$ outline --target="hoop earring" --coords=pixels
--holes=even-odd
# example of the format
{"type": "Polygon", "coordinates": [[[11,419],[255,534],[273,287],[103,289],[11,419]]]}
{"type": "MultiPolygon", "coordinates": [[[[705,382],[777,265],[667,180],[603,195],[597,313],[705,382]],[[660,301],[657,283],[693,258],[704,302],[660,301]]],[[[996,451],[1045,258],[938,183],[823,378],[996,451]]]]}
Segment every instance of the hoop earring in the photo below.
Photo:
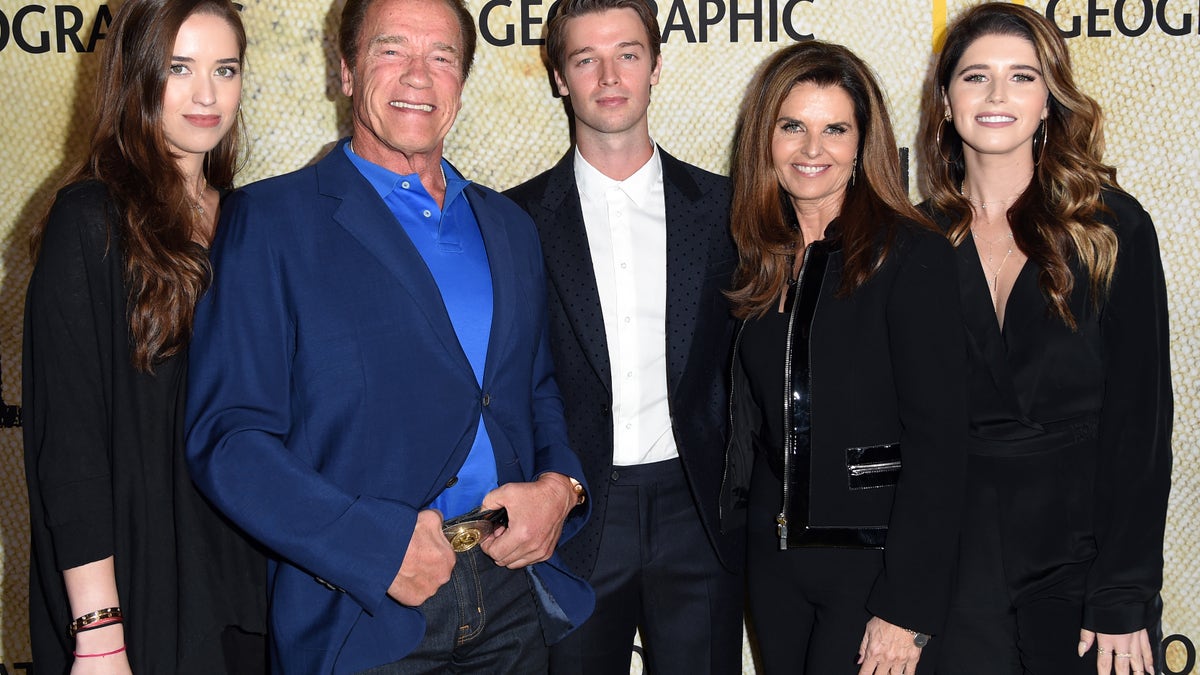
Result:
{"type": "Polygon", "coordinates": [[[952,160],[946,157],[942,147],[943,134],[943,130],[947,122],[949,122],[953,119],[948,111],[938,124],[935,134],[935,146],[939,156],[945,164],[952,164],[952,160]]]}
{"type": "Polygon", "coordinates": [[[1041,130],[1041,139],[1040,148],[1038,148],[1035,158],[1035,166],[1038,166],[1044,156],[1048,138],[1048,126],[1045,119],[1043,119],[1040,124],[1041,130]]]}

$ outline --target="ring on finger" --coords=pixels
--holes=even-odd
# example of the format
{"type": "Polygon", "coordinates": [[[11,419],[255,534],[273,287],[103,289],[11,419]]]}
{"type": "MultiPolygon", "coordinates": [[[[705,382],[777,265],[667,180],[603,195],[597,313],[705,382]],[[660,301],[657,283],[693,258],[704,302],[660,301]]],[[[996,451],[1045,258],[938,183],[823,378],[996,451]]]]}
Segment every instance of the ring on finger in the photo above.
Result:
{"type": "Polygon", "coordinates": [[[1099,656],[1103,656],[1107,650],[1103,647],[1098,647],[1097,650],[1097,655],[1099,656]]]}
{"type": "Polygon", "coordinates": [[[1118,658],[1132,658],[1132,653],[1114,653],[1115,657],[1118,658]]]}

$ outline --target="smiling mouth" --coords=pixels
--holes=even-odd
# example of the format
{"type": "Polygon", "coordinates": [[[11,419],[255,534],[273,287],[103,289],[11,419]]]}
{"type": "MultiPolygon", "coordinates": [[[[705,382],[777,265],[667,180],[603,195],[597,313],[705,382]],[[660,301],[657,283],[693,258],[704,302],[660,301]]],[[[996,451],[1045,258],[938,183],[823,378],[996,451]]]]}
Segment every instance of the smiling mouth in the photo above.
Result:
{"type": "Polygon", "coordinates": [[[185,118],[194,126],[205,128],[209,128],[218,126],[221,119],[219,115],[201,115],[184,115],[185,118]]]}
{"type": "Polygon", "coordinates": [[[1014,117],[1003,115],[989,115],[985,116],[980,116],[975,119],[982,123],[1006,123],[1015,121],[1014,117]]]}
{"type": "Polygon", "coordinates": [[[798,172],[805,175],[815,175],[825,171],[828,167],[828,165],[822,165],[816,166],[792,164],[793,168],[798,172]]]}
{"type": "Polygon", "coordinates": [[[391,101],[389,105],[396,108],[412,110],[430,113],[434,111],[434,106],[429,104],[417,104],[400,101],[391,101]]]}

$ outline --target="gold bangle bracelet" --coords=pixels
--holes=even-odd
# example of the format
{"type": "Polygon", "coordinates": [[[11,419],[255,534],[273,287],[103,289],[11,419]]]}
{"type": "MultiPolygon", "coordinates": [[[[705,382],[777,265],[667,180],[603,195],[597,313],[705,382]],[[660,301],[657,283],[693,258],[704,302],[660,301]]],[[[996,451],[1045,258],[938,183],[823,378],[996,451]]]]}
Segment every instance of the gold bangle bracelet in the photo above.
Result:
{"type": "Polygon", "coordinates": [[[73,638],[78,633],[80,629],[102,620],[116,618],[123,618],[123,614],[120,607],[111,607],[88,613],[77,618],[68,625],[68,635],[73,638]]]}

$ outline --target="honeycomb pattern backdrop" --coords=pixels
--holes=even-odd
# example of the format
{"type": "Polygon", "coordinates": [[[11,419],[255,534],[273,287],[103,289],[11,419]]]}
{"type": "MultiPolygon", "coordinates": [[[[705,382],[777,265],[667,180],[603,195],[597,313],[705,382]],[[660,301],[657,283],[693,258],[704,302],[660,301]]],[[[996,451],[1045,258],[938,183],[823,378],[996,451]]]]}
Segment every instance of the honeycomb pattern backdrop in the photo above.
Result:
{"type": "MultiPolygon", "coordinates": [[[[1200,521],[1200,280],[1197,228],[1200,121],[1183,103],[1200,99],[1200,82],[1189,74],[1200,56],[1200,10],[1194,0],[1047,0],[1028,3],[1050,15],[1068,33],[1078,81],[1107,111],[1107,160],[1118,167],[1120,179],[1154,217],[1160,237],[1170,296],[1172,358],[1176,408],[1174,434],[1175,471],[1166,543],[1165,633],[1187,636],[1169,647],[1167,671],[1181,674],[1195,656],[1189,645],[1200,640],[1200,532],[1190,524],[1200,521]]],[[[792,40],[814,37],[846,44],[872,64],[889,94],[900,144],[914,143],[920,95],[935,38],[946,20],[967,4],[958,0],[658,0],[659,17],[665,29],[664,70],[651,107],[651,134],[673,154],[712,170],[724,173],[739,100],[754,69],[766,56],[792,40]]],[[[89,49],[99,44],[112,8],[92,0],[0,0],[0,89],[3,99],[0,153],[0,354],[3,365],[3,398],[19,404],[22,298],[30,270],[26,242],[29,229],[45,210],[59,180],[85,149],[98,59],[89,49]]],[[[471,179],[503,190],[550,166],[568,149],[569,133],[561,102],[553,97],[536,43],[553,0],[468,0],[482,33],[459,121],[447,141],[446,155],[471,179]]],[[[243,107],[252,144],[240,182],[248,182],[306,165],[348,129],[347,106],[340,98],[330,32],[336,25],[341,0],[241,0],[250,43],[243,107]]],[[[0,667],[29,660],[26,609],[28,566],[27,507],[19,429],[0,429],[0,667]]],[[[747,651],[744,670],[755,672],[747,651]]]]}

